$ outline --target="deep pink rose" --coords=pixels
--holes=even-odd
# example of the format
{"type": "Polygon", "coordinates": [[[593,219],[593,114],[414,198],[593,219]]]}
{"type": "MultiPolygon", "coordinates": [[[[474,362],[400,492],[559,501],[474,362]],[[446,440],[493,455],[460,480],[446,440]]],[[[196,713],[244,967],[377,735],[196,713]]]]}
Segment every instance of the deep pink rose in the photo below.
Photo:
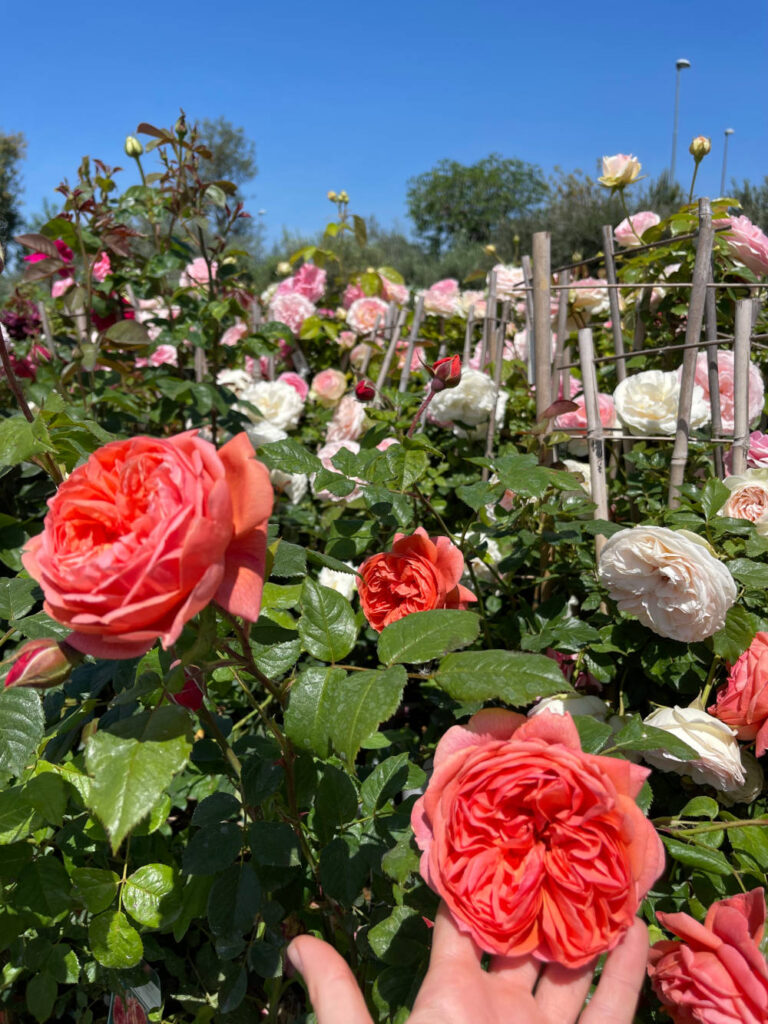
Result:
{"type": "Polygon", "coordinates": [[[234,324],[225,330],[220,339],[220,344],[229,347],[234,347],[250,333],[250,328],[243,320],[237,320],[234,324]]]}
{"type": "Polygon", "coordinates": [[[731,255],[750,269],[758,276],[768,274],[768,237],[745,216],[729,218],[730,229],[722,236],[725,240],[731,255]]]}
{"type": "MultiPolygon", "coordinates": [[[[719,350],[717,354],[718,366],[718,377],[720,397],[721,422],[724,433],[731,434],[734,428],[734,356],[732,350],[719,350]]],[[[750,422],[757,420],[762,412],[765,398],[765,390],[761,370],[751,361],[749,367],[748,394],[748,418],[750,422]]],[[[697,358],[694,382],[702,388],[706,402],[710,403],[709,379],[706,353],[700,353],[697,358]]],[[[677,373],[680,378],[682,371],[682,367],[677,373]]]]}
{"type": "MultiPolygon", "coordinates": [[[[61,258],[67,265],[58,269],[57,274],[62,277],[69,277],[71,273],[74,256],[73,251],[60,239],[56,239],[53,243],[58,251],[61,258]]],[[[44,253],[36,252],[24,256],[23,260],[31,265],[45,260],[49,257],[44,253]]]]}
{"type": "Polygon", "coordinates": [[[739,739],[746,742],[756,741],[756,755],[761,756],[768,748],[768,633],[758,632],[747,649],[732,666],[725,686],[718,691],[716,703],[708,709],[711,714],[734,729],[739,739]]]}
{"type": "MultiPolygon", "coordinates": [[[[754,431],[750,434],[749,441],[749,447],[746,460],[747,468],[768,468],[768,434],[765,434],[760,431],[754,431]]],[[[730,475],[732,467],[732,453],[730,449],[726,453],[724,460],[727,472],[730,475]]]]}
{"type": "Polygon", "coordinates": [[[306,401],[309,391],[309,387],[305,380],[297,373],[291,371],[287,371],[282,373],[278,376],[277,380],[288,384],[295,389],[303,401],[306,401]]]}
{"type": "Polygon", "coordinates": [[[686,913],[656,913],[662,926],[683,941],[661,940],[650,948],[648,971],[653,988],[675,1024],[764,1024],[768,1019],[768,967],[759,946],[763,934],[766,910],[763,889],[759,888],[714,903],[710,906],[703,924],[686,913]]]}
{"type": "Polygon", "coordinates": [[[211,279],[217,278],[218,262],[212,261],[209,269],[208,265],[202,256],[196,258],[186,266],[180,277],[179,286],[185,288],[207,285],[211,279]]]}
{"type": "Polygon", "coordinates": [[[277,289],[277,294],[285,294],[291,292],[302,295],[312,303],[316,303],[323,295],[326,286],[327,272],[311,263],[305,263],[291,276],[280,282],[277,289]]]}
{"type": "Polygon", "coordinates": [[[342,303],[345,309],[349,309],[357,299],[361,299],[365,297],[365,293],[361,287],[355,283],[350,283],[346,287],[342,297],[342,303]]]}
{"type": "Polygon", "coordinates": [[[110,257],[104,250],[99,255],[98,260],[93,264],[92,271],[92,276],[94,280],[100,283],[104,281],[108,275],[112,272],[110,257]]]}
{"type": "Polygon", "coordinates": [[[55,299],[59,298],[67,292],[75,283],[74,278],[70,276],[66,276],[53,281],[51,287],[51,297],[55,299]]]}
{"type": "Polygon", "coordinates": [[[641,246],[643,233],[650,228],[660,223],[660,217],[654,211],[640,211],[619,222],[614,231],[614,237],[616,242],[623,247],[629,248],[641,246]]]}
{"type": "Polygon", "coordinates": [[[134,361],[134,365],[138,368],[142,368],[148,366],[157,367],[164,365],[178,366],[178,354],[177,350],[174,346],[166,344],[161,344],[147,357],[137,357],[134,361]]]}

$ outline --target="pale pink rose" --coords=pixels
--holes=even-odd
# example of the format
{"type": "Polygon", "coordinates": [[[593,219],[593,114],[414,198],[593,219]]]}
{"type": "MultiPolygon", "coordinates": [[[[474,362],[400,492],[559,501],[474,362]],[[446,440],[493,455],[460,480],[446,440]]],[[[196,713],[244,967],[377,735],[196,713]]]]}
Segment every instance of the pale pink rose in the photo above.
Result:
{"type": "Polygon", "coordinates": [[[68,277],[60,278],[53,282],[51,289],[51,296],[55,299],[60,297],[75,283],[73,277],[69,276],[68,277]]]}
{"type": "Polygon", "coordinates": [[[306,319],[315,313],[315,307],[305,296],[292,292],[281,294],[276,294],[270,303],[268,313],[270,320],[278,321],[287,325],[294,334],[299,334],[302,325],[306,319]]]}
{"type": "Polygon", "coordinates": [[[742,263],[759,276],[768,274],[768,237],[745,216],[729,218],[730,227],[728,232],[723,235],[731,255],[742,263]]]}
{"type": "Polygon", "coordinates": [[[321,371],[313,378],[309,394],[314,399],[320,404],[329,408],[335,406],[347,389],[347,380],[345,374],[338,370],[330,368],[321,371]]]}
{"type": "Polygon", "coordinates": [[[348,440],[357,441],[365,429],[365,406],[352,394],[347,394],[342,397],[327,428],[326,437],[326,443],[348,440]]]}
{"type": "MultiPolygon", "coordinates": [[[[415,345],[412,353],[410,369],[411,373],[419,372],[423,367],[425,362],[425,354],[423,346],[415,345]]],[[[399,370],[404,368],[407,355],[408,341],[402,340],[396,346],[397,366],[399,370]]]]}
{"type": "Polygon", "coordinates": [[[361,343],[352,348],[350,352],[350,364],[353,368],[358,370],[362,367],[369,355],[373,350],[372,346],[365,343],[361,343]]]}
{"type": "Polygon", "coordinates": [[[104,281],[107,276],[111,273],[111,264],[109,256],[105,251],[101,251],[98,259],[94,264],[92,268],[92,276],[94,280],[100,283],[104,281]]]}
{"type": "Polygon", "coordinates": [[[250,332],[248,325],[243,320],[238,320],[221,335],[220,344],[229,347],[233,347],[239,344],[250,332]]]}
{"type": "Polygon", "coordinates": [[[277,380],[288,384],[295,389],[303,401],[306,401],[309,391],[309,387],[305,380],[298,374],[294,372],[289,371],[281,373],[278,377],[277,380]]]}
{"type": "Polygon", "coordinates": [[[367,334],[373,331],[378,318],[380,328],[383,328],[388,308],[388,304],[378,297],[363,297],[356,299],[348,309],[347,318],[348,325],[359,334],[367,334]]]}
{"type": "Polygon", "coordinates": [[[501,264],[497,264],[493,269],[496,276],[496,292],[497,298],[503,301],[519,298],[524,289],[525,283],[525,275],[522,267],[501,264]]]}
{"type": "MultiPolygon", "coordinates": [[[[586,432],[587,424],[584,395],[580,394],[570,400],[578,405],[578,409],[563,414],[555,418],[555,426],[561,429],[572,429],[586,432]]],[[[598,393],[598,400],[601,423],[604,428],[612,428],[616,426],[616,414],[613,397],[603,393],[598,393]]]]}
{"type": "Polygon", "coordinates": [[[352,331],[344,330],[340,332],[337,340],[340,347],[344,349],[350,349],[354,347],[357,342],[357,335],[352,331]]]}
{"type": "Polygon", "coordinates": [[[622,188],[626,185],[631,183],[638,177],[642,165],[633,155],[617,154],[612,156],[603,156],[602,161],[603,175],[597,179],[608,188],[622,188]]]}
{"type": "Polygon", "coordinates": [[[311,302],[315,303],[320,299],[324,292],[326,284],[327,272],[311,263],[305,263],[291,276],[280,282],[277,288],[277,294],[283,294],[294,293],[302,295],[311,302]]]}
{"type": "Polygon", "coordinates": [[[473,308],[473,316],[475,320],[484,318],[486,314],[487,302],[485,292],[478,290],[466,290],[460,294],[460,301],[462,309],[464,315],[468,317],[470,308],[473,308]]]}
{"type": "Polygon", "coordinates": [[[728,499],[719,511],[720,515],[732,518],[748,520],[755,523],[768,513],[768,469],[753,469],[740,476],[729,476],[725,481],[731,493],[728,499]]]}
{"type": "MultiPolygon", "coordinates": [[[[732,434],[734,427],[734,356],[731,350],[718,351],[718,374],[722,430],[727,434],[732,434]]],[[[757,366],[750,362],[749,367],[748,400],[748,417],[750,422],[756,420],[762,412],[765,398],[765,390],[761,372],[757,366]]],[[[709,379],[706,353],[700,353],[697,358],[694,382],[702,388],[707,406],[710,402],[709,379]]],[[[678,372],[678,380],[681,375],[681,368],[678,372]]]]}
{"type": "Polygon", "coordinates": [[[212,261],[210,269],[202,256],[196,258],[186,266],[180,277],[179,285],[184,288],[207,285],[211,279],[215,279],[217,275],[218,265],[217,261],[212,261]]]}
{"type": "Polygon", "coordinates": [[[365,297],[365,293],[361,287],[355,283],[349,283],[345,289],[342,298],[343,307],[348,310],[356,300],[360,299],[365,297]]]}
{"type": "Polygon", "coordinates": [[[318,315],[326,318],[333,319],[335,316],[335,310],[328,307],[318,307],[317,312],[318,315]]]}
{"type": "Polygon", "coordinates": [[[382,297],[388,302],[394,302],[401,306],[407,304],[409,297],[409,291],[406,285],[391,281],[383,275],[380,276],[382,287],[382,297]]]}
{"type": "Polygon", "coordinates": [[[461,311],[459,284],[456,279],[444,279],[433,284],[423,293],[424,313],[446,316],[460,315],[461,311]]]}
{"type": "MultiPolygon", "coordinates": [[[[768,434],[765,434],[760,431],[755,431],[750,434],[749,441],[749,447],[746,460],[747,468],[768,468],[768,434]]],[[[732,467],[732,453],[729,449],[724,458],[727,474],[730,474],[732,467]]]]}
{"type": "Polygon", "coordinates": [[[138,368],[149,366],[156,367],[164,365],[178,366],[178,356],[177,349],[173,346],[165,344],[159,346],[152,352],[148,358],[142,357],[137,357],[133,364],[138,368]]]}
{"type": "Polygon", "coordinates": [[[175,305],[170,307],[165,306],[161,298],[157,297],[148,299],[138,299],[138,308],[135,312],[135,318],[138,323],[145,323],[154,319],[168,320],[177,318],[181,311],[179,306],[175,305]]]}
{"type": "Polygon", "coordinates": [[[614,237],[616,242],[623,247],[629,248],[641,246],[643,233],[650,228],[660,223],[660,218],[654,211],[640,211],[621,221],[614,230],[614,237]]]}
{"type": "Polygon", "coordinates": [[[605,281],[591,277],[587,277],[577,281],[569,291],[569,302],[571,306],[571,311],[577,313],[584,312],[592,314],[607,313],[609,309],[609,302],[608,291],[605,281]]]}
{"type": "MultiPolygon", "coordinates": [[[[317,455],[325,469],[340,475],[338,470],[331,461],[336,454],[344,448],[356,454],[360,451],[360,445],[354,440],[343,439],[338,441],[328,442],[317,451],[317,455]]],[[[361,488],[357,486],[347,495],[342,496],[336,495],[327,490],[314,491],[314,476],[311,480],[315,497],[319,500],[334,502],[350,502],[356,500],[361,494],[361,488]]],[[[357,484],[364,485],[364,481],[358,478],[350,478],[355,480],[357,484]]]]}

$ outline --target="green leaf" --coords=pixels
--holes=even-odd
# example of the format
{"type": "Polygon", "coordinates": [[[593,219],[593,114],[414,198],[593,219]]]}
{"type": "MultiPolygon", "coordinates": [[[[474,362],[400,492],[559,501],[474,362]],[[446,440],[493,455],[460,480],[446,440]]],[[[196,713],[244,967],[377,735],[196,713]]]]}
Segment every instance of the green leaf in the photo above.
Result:
{"type": "Polygon", "coordinates": [[[539,698],[572,691],[555,661],[543,655],[500,650],[485,650],[450,654],[442,660],[435,675],[435,682],[454,699],[465,702],[500,700],[513,706],[527,705],[539,698]]]}
{"type": "Polygon", "coordinates": [[[718,816],[720,809],[719,805],[714,799],[704,796],[699,796],[689,800],[676,816],[681,819],[686,818],[698,818],[703,817],[713,821],[718,816]]]}
{"type": "Polygon", "coordinates": [[[22,618],[35,605],[36,599],[32,596],[38,585],[35,580],[20,578],[2,578],[0,582],[0,618],[7,620],[22,618]]]}
{"type": "Polygon", "coordinates": [[[71,875],[75,890],[75,894],[82,902],[90,913],[95,915],[107,909],[116,897],[120,880],[118,875],[114,871],[97,868],[83,867],[73,869],[71,875]]]}
{"type": "Polygon", "coordinates": [[[148,346],[153,342],[147,329],[135,319],[125,319],[119,321],[108,328],[103,336],[116,346],[127,348],[148,346]]]}
{"type": "Polygon", "coordinates": [[[613,735],[611,726],[589,716],[580,715],[572,717],[578,731],[582,750],[588,753],[599,753],[606,745],[608,741],[613,735]]]}
{"type": "Polygon", "coordinates": [[[259,446],[259,458],[269,469],[276,469],[286,473],[311,475],[323,468],[320,459],[299,442],[287,438],[282,440],[265,444],[259,446]]]}
{"type": "Polygon", "coordinates": [[[234,818],[239,818],[242,811],[241,803],[232,793],[222,792],[216,792],[202,800],[197,806],[192,816],[191,824],[201,828],[207,826],[216,825],[234,818]]]}
{"type": "Polygon", "coordinates": [[[319,584],[308,577],[304,583],[301,601],[302,615],[298,624],[298,630],[305,649],[312,655],[322,661],[336,662],[346,656],[354,645],[357,633],[354,613],[349,602],[340,594],[319,584]]]}
{"type": "Polygon", "coordinates": [[[89,944],[94,958],[104,967],[121,970],[132,967],[139,963],[143,955],[143,944],[139,934],[128,921],[127,917],[120,910],[112,910],[98,915],[91,920],[88,930],[89,944]]]}
{"type": "Polygon", "coordinates": [[[728,499],[730,491],[722,481],[713,477],[707,481],[701,493],[701,507],[705,516],[708,521],[714,517],[719,510],[728,499]]]}
{"type": "Polygon", "coordinates": [[[720,875],[728,875],[732,874],[732,869],[724,855],[717,851],[703,846],[688,844],[667,836],[661,836],[662,840],[668,852],[674,859],[688,867],[720,875]]]}
{"type": "Polygon", "coordinates": [[[44,612],[42,611],[22,618],[10,620],[9,624],[22,636],[29,639],[45,639],[49,638],[64,640],[71,632],[70,628],[54,620],[44,612]]]}
{"type": "Polygon", "coordinates": [[[370,864],[367,853],[351,835],[345,835],[334,839],[322,849],[319,861],[319,878],[325,894],[348,905],[352,904],[359,894],[370,873],[370,864]]]}
{"type": "Polygon", "coordinates": [[[37,914],[49,918],[55,918],[67,911],[71,905],[71,883],[63,864],[54,854],[39,857],[22,869],[14,895],[14,904],[18,907],[25,907],[37,914]]]}
{"type": "Polygon", "coordinates": [[[300,866],[301,862],[298,839],[291,826],[284,822],[256,821],[249,826],[249,839],[253,860],[257,864],[270,867],[289,868],[300,866]]]}
{"type": "Polygon", "coordinates": [[[116,724],[111,732],[98,732],[89,738],[86,748],[86,764],[92,779],[87,805],[104,826],[110,838],[112,849],[115,853],[125,837],[137,823],[147,816],[166,789],[174,775],[187,763],[191,750],[189,715],[180,707],[162,707],[145,717],[140,715],[116,724]],[[116,735],[117,731],[139,733],[141,738],[116,735]]]}
{"type": "Polygon", "coordinates": [[[724,627],[712,636],[714,653],[731,663],[735,662],[742,653],[748,648],[754,637],[756,629],[752,615],[741,605],[734,605],[728,610],[724,627]]]}
{"type": "Polygon", "coordinates": [[[47,959],[46,968],[58,983],[72,985],[79,981],[80,971],[79,959],[73,949],[67,943],[57,943],[51,950],[47,959]]]}
{"type": "Polygon", "coordinates": [[[373,815],[379,808],[403,789],[407,781],[409,768],[409,760],[407,752],[388,758],[376,767],[370,775],[363,782],[361,788],[361,801],[362,811],[365,816],[373,815]]]}
{"type": "Polygon", "coordinates": [[[45,453],[54,451],[45,423],[39,416],[31,423],[23,416],[19,415],[0,419],[0,466],[13,466],[45,453]]]}
{"type": "Polygon", "coordinates": [[[0,844],[4,845],[21,840],[27,837],[40,821],[39,816],[28,800],[25,791],[18,786],[0,792],[0,844]]]}
{"type": "Polygon", "coordinates": [[[410,874],[417,871],[419,866],[419,856],[411,847],[411,835],[407,836],[399,841],[396,846],[387,851],[382,857],[381,866],[386,875],[402,886],[410,874]]]}
{"type": "Polygon", "coordinates": [[[696,759],[699,755],[697,751],[668,731],[644,724],[639,714],[631,717],[613,737],[611,746],[618,749],[637,750],[654,750],[663,749],[673,756],[684,761],[696,759]]]}
{"type": "Polygon", "coordinates": [[[58,991],[56,980],[46,971],[42,971],[31,978],[26,987],[26,1002],[27,1008],[37,1021],[44,1022],[50,1018],[58,991]]]}
{"type": "Polygon", "coordinates": [[[259,881],[254,869],[248,863],[240,865],[233,865],[218,877],[211,888],[208,900],[208,919],[212,932],[216,935],[242,934],[253,927],[255,916],[259,909],[261,897],[259,881]]]}
{"type": "Polygon", "coordinates": [[[380,661],[387,666],[398,663],[423,663],[471,644],[479,634],[480,618],[474,612],[452,609],[439,609],[411,613],[385,627],[378,638],[378,652],[380,661]]]}
{"type": "Polygon", "coordinates": [[[303,576],[306,571],[306,553],[303,547],[280,540],[277,545],[272,571],[272,575],[281,578],[297,576],[303,576]]]}
{"type": "Polygon", "coordinates": [[[214,874],[229,866],[238,856],[242,847],[243,833],[240,826],[231,822],[224,822],[202,828],[192,836],[183,852],[182,865],[184,872],[188,874],[214,874]]]}
{"type": "Polygon", "coordinates": [[[320,758],[326,758],[329,752],[331,723],[336,713],[334,695],[338,687],[347,678],[344,669],[318,666],[305,669],[297,677],[291,688],[289,703],[285,718],[286,735],[297,748],[313,752],[320,758]]]}
{"type": "Polygon", "coordinates": [[[40,696],[33,690],[18,687],[3,690],[0,694],[0,772],[17,775],[34,760],[36,751],[43,738],[44,720],[40,696]]]}
{"type": "Polygon", "coordinates": [[[392,716],[399,707],[408,674],[402,666],[396,665],[384,670],[357,672],[338,682],[334,688],[333,716],[331,720],[331,737],[334,747],[349,765],[353,764],[362,742],[376,730],[380,724],[392,716]]]}
{"type": "Polygon", "coordinates": [[[368,931],[367,938],[371,948],[379,959],[392,966],[403,966],[417,962],[424,958],[429,947],[429,931],[421,914],[412,908],[400,905],[394,908],[391,914],[368,931]]]}
{"type": "Polygon", "coordinates": [[[29,802],[41,815],[46,822],[56,826],[60,826],[66,808],[68,795],[66,786],[62,778],[51,772],[45,772],[29,780],[26,785],[26,791],[29,802]]]}
{"type": "Polygon", "coordinates": [[[429,460],[427,455],[424,451],[417,449],[407,449],[400,445],[393,445],[385,451],[385,458],[388,469],[388,477],[387,484],[394,491],[405,492],[409,490],[415,482],[422,478],[429,467],[429,460]]]}
{"type": "Polygon", "coordinates": [[[734,850],[745,853],[754,860],[756,866],[762,874],[768,872],[768,833],[765,827],[756,825],[728,829],[728,838],[734,850]]]}
{"type": "Polygon", "coordinates": [[[173,922],[179,915],[181,908],[181,888],[174,870],[168,865],[157,863],[143,866],[126,879],[122,893],[122,902],[124,908],[134,920],[149,928],[163,928],[173,922]]]}
{"type": "Polygon", "coordinates": [[[356,819],[358,807],[358,795],[354,784],[346,773],[332,765],[325,765],[315,799],[314,826],[321,842],[327,842],[334,834],[338,827],[356,819]]]}
{"type": "Polygon", "coordinates": [[[733,577],[743,584],[748,589],[765,590],[768,586],[768,565],[744,558],[738,558],[727,562],[726,566],[733,577]]]}

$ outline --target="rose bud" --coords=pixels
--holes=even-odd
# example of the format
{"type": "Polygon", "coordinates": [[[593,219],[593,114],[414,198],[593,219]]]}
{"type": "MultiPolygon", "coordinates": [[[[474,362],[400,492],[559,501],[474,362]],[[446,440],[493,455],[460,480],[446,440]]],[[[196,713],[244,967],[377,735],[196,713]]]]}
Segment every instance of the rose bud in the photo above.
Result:
{"type": "Polygon", "coordinates": [[[697,162],[703,159],[711,150],[711,142],[710,138],[703,136],[697,136],[692,141],[689,147],[689,151],[697,162]]]}
{"type": "Polygon", "coordinates": [[[204,692],[201,684],[191,675],[185,673],[185,681],[181,690],[175,694],[169,694],[169,699],[174,703],[184,707],[191,711],[196,712],[200,709],[203,703],[204,692]]]}
{"type": "Polygon", "coordinates": [[[143,145],[137,138],[131,135],[128,135],[125,140],[124,149],[126,155],[133,158],[137,158],[143,154],[143,145]]]}
{"type": "Polygon", "coordinates": [[[358,401],[366,403],[372,401],[376,395],[376,391],[372,382],[366,379],[361,379],[355,387],[355,395],[358,401]]]}
{"type": "Polygon", "coordinates": [[[52,688],[66,681],[72,671],[82,660],[82,656],[67,644],[53,639],[37,639],[24,644],[10,660],[12,664],[5,680],[5,687],[23,686],[44,689],[52,688]]]}
{"type": "Polygon", "coordinates": [[[338,198],[337,194],[334,190],[330,190],[327,194],[327,198],[332,202],[336,202],[338,198]]]}
{"type": "Polygon", "coordinates": [[[434,393],[447,388],[457,387],[461,380],[461,359],[459,354],[438,359],[429,370],[432,380],[432,389],[434,393]]]}

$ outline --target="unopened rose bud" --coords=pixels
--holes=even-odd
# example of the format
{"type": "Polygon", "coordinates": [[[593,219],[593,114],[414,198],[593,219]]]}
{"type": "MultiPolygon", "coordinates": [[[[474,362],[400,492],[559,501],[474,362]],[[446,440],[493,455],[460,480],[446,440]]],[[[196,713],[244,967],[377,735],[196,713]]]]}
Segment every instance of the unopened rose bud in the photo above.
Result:
{"type": "Polygon", "coordinates": [[[175,123],[174,129],[177,136],[180,140],[184,139],[187,133],[186,119],[183,113],[182,113],[175,123]]]}
{"type": "Polygon", "coordinates": [[[136,137],[129,135],[125,138],[124,150],[127,156],[134,158],[141,156],[144,152],[142,143],[136,137]]]}
{"type": "Polygon", "coordinates": [[[357,384],[355,388],[355,394],[357,399],[361,402],[366,403],[372,401],[376,395],[376,391],[372,382],[366,379],[362,379],[357,384]]]}
{"type": "Polygon", "coordinates": [[[437,360],[429,370],[432,381],[431,387],[434,393],[447,388],[457,387],[461,379],[461,359],[458,354],[453,356],[448,356],[437,360]]]}
{"type": "Polygon", "coordinates": [[[345,203],[349,203],[349,198],[348,193],[343,189],[339,194],[338,198],[340,202],[345,203]]]}
{"type": "Polygon", "coordinates": [[[285,275],[290,274],[292,269],[290,262],[286,261],[280,261],[277,265],[276,269],[278,274],[285,275]]]}
{"type": "Polygon", "coordinates": [[[336,202],[338,199],[337,193],[333,190],[329,190],[327,194],[327,198],[332,202],[336,202]]]}
{"type": "Polygon", "coordinates": [[[689,151],[697,162],[703,159],[711,150],[711,139],[704,136],[697,136],[692,141],[689,147],[689,151]]]}
{"type": "Polygon", "coordinates": [[[486,253],[490,254],[494,254],[496,253],[496,249],[495,245],[491,244],[487,244],[484,248],[486,253]]]}
{"type": "Polygon", "coordinates": [[[30,641],[22,646],[9,660],[12,664],[5,680],[5,688],[19,686],[46,689],[56,686],[66,681],[75,666],[81,662],[83,656],[65,643],[50,639],[39,639],[30,641]]]}
{"type": "Polygon", "coordinates": [[[171,701],[194,712],[198,711],[202,707],[204,695],[202,684],[190,675],[185,673],[185,681],[183,687],[178,693],[169,695],[171,701]]]}

